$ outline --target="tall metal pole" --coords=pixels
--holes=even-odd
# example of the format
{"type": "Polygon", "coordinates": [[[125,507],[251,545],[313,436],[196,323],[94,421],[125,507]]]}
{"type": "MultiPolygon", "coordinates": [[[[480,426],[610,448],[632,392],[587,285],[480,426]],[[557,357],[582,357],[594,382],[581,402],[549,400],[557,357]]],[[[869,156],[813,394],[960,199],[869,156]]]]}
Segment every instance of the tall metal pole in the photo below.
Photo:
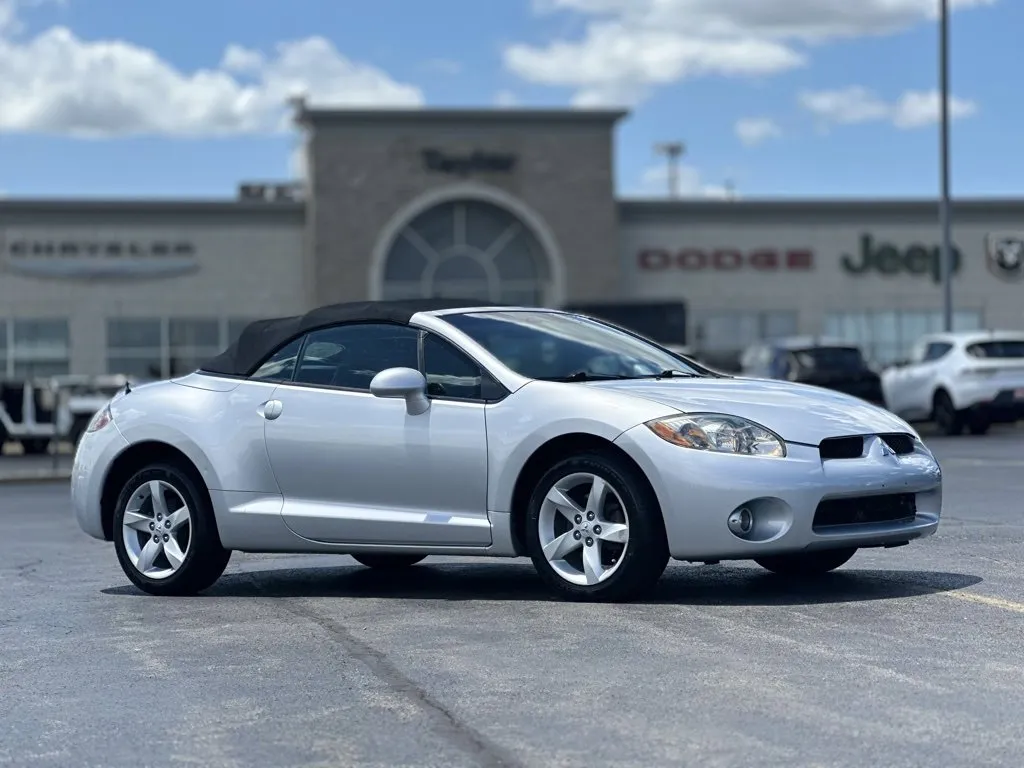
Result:
{"type": "Polygon", "coordinates": [[[939,0],[940,4],[940,171],[941,178],[940,223],[942,230],[942,254],[941,273],[943,289],[944,329],[948,332],[952,331],[952,318],[953,314],[952,295],[953,251],[951,242],[949,160],[949,84],[948,39],[949,35],[948,12],[948,0],[939,0]]]}
{"type": "Polygon", "coordinates": [[[679,196],[679,160],[685,151],[685,145],[681,142],[663,142],[655,145],[655,152],[666,157],[667,163],[667,170],[668,192],[669,196],[674,198],[679,196]]]}

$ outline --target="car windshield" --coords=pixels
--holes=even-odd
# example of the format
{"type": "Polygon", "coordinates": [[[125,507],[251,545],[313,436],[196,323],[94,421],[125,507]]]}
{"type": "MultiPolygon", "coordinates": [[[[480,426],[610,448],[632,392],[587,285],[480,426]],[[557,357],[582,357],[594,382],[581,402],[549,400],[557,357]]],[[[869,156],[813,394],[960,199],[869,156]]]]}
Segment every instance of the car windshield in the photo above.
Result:
{"type": "Polygon", "coordinates": [[[966,350],[972,357],[1004,359],[1011,358],[1024,358],[1024,339],[1007,339],[1003,340],[972,344],[966,350]]]}
{"type": "Polygon", "coordinates": [[[704,375],[703,371],[687,364],[684,360],[642,339],[600,322],[578,315],[540,311],[490,311],[486,312],[444,315],[443,319],[473,339],[515,372],[530,378],[550,380],[578,380],[643,378],[704,375]]]}
{"type": "Polygon", "coordinates": [[[806,369],[818,370],[843,371],[863,370],[866,364],[860,350],[855,347],[815,347],[806,349],[794,350],[793,354],[800,366],[806,369]]]}

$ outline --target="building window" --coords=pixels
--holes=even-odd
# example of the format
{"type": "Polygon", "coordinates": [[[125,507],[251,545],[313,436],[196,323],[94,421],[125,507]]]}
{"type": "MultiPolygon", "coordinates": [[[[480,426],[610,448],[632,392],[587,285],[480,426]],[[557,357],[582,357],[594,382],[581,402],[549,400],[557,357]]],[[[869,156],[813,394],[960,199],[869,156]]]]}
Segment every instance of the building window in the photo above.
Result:
{"type": "Polygon", "coordinates": [[[0,344],[0,358],[3,362],[3,372],[7,375],[18,379],[55,376],[67,374],[69,369],[69,325],[67,319],[39,318],[35,319],[16,319],[0,322],[2,337],[0,344]]]}
{"type": "Polygon", "coordinates": [[[177,319],[173,318],[168,321],[169,352],[168,375],[174,377],[190,373],[222,350],[221,335],[221,322],[217,319],[177,319]]]}
{"type": "Polygon", "coordinates": [[[740,355],[747,348],[762,341],[796,335],[798,328],[798,312],[789,310],[776,311],[708,313],[702,316],[698,325],[694,346],[697,352],[714,364],[728,368],[737,367],[740,355]]]}
{"type": "Polygon", "coordinates": [[[163,357],[163,341],[162,320],[158,318],[116,318],[107,321],[107,372],[128,375],[142,380],[164,378],[163,357]]]}
{"type": "Polygon", "coordinates": [[[535,305],[543,304],[551,279],[547,255],[535,234],[512,213],[493,204],[470,200],[445,203],[425,211],[413,220],[399,233],[391,247],[384,266],[382,299],[397,299],[444,297],[474,299],[484,302],[535,305]]]}
{"type": "MultiPolygon", "coordinates": [[[[879,365],[886,365],[906,358],[915,342],[923,335],[943,331],[943,313],[939,311],[906,310],[896,311],[887,310],[874,312],[839,312],[826,314],[824,325],[824,335],[858,345],[872,362],[879,365]]],[[[977,330],[983,328],[983,312],[979,310],[961,310],[953,312],[953,331],[977,330]]]]}
{"type": "Polygon", "coordinates": [[[117,374],[123,374],[143,380],[162,379],[184,375],[196,369],[209,359],[217,355],[237,338],[243,328],[251,321],[245,318],[119,318],[107,319],[107,372],[117,374]]]}

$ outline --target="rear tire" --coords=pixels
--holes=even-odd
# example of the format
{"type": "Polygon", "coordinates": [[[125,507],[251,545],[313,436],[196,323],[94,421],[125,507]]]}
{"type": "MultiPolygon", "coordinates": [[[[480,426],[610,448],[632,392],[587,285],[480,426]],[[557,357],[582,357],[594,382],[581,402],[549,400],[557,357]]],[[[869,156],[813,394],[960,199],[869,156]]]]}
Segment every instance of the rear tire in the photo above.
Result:
{"type": "Polygon", "coordinates": [[[190,472],[170,463],[153,464],[136,473],[123,487],[114,511],[114,544],[119,563],[133,584],[148,594],[160,596],[194,595],[212,586],[224,572],[231,555],[221,544],[212,509],[190,472]],[[178,546],[172,550],[172,542],[178,546]]]}
{"type": "Polygon", "coordinates": [[[776,574],[789,577],[806,577],[820,575],[835,570],[849,561],[856,552],[858,548],[842,548],[803,553],[756,558],[755,562],[762,567],[776,574]]]}
{"type": "Polygon", "coordinates": [[[662,514],[656,497],[641,472],[623,458],[603,452],[589,451],[559,461],[543,475],[532,494],[527,511],[526,538],[527,550],[540,577],[559,598],[577,601],[623,601],[635,599],[651,590],[664,572],[669,556],[662,514]]]}
{"type": "Polygon", "coordinates": [[[941,389],[934,397],[933,408],[933,418],[940,429],[946,436],[957,436],[962,433],[964,425],[962,414],[957,411],[948,393],[941,389]]]}
{"type": "Polygon", "coordinates": [[[378,569],[399,569],[409,567],[418,563],[425,559],[426,555],[412,554],[398,554],[354,553],[350,555],[358,562],[367,567],[378,569]]]}
{"type": "Polygon", "coordinates": [[[971,435],[979,436],[984,435],[989,431],[991,424],[990,420],[984,413],[974,413],[968,418],[967,423],[968,430],[971,435]]]}

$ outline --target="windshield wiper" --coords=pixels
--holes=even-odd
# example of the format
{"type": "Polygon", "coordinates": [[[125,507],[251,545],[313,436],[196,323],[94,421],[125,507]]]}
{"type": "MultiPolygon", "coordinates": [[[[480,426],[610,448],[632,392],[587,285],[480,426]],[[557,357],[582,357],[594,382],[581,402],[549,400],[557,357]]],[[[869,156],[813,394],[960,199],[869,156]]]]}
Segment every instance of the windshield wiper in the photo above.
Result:
{"type": "Polygon", "coordinates": [[[563,377],[538,377],[538,380],[560,382],[574,382],[604,380],[622,380],[632,378],[627,376],[609,375],[589,373],[581,370],[563,377]]]}
{"type": "Polygon", "coordinates": [[[659,380],[673,378],[693,378],[700,377],[700,374],[692,372],[685,372],[672,369],[668,369],[660,372],[661,373],[629,377],[632,379],[652,379],[659,380]]]}

